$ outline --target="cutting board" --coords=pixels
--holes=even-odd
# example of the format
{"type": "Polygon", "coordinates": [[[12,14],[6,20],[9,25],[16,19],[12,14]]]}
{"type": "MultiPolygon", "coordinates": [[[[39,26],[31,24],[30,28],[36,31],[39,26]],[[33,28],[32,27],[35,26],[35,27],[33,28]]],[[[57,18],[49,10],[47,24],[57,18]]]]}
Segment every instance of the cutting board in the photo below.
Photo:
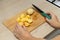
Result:
{"type": "MultiPolygon", "coordinates": [[[[37,11],[33,8],[34,12],[32,16],[31,16],[33,19],[33,23],[30,23],[32,24],[28,27],[26,27],[27,31],[31,32],[32,31],[41,25],[46,21],[44,17],[37,11]]],[[[30,8],[26,9],[25,11],[20,12],[11,18],[6,20],[6,21],[3,22],[4,25],[11,31],[13,31],[16,26],[16,20],[21,14],[26,13],[26,11],[30,8]]],[[[32,8],[32,7],[31,6],[31,8],[32,8]]]]}

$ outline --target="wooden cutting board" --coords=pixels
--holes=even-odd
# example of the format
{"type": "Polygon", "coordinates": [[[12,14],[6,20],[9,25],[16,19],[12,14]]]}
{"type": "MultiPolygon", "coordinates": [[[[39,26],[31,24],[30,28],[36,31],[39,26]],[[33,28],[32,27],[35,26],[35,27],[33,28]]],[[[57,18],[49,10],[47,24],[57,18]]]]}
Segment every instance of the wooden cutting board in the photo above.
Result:
{"type": "MultiPolygon", "coordinates": [[[[34,9],[35,12],[34,13],[31,17],[33,18],[33,23],[28,27],[26,27],[29,32],[30,32],[35,29],[39,26],[45,22],[45,18],[37,11],[34,9]]],[[[27,13],[25,12],[29,9],[26,10],[19,13],[15,16],[14,16],[11,18],[3,22],[4,25],[11,31],[13,31],[16,25],[16,19],[23,13],[27,13]]]]}

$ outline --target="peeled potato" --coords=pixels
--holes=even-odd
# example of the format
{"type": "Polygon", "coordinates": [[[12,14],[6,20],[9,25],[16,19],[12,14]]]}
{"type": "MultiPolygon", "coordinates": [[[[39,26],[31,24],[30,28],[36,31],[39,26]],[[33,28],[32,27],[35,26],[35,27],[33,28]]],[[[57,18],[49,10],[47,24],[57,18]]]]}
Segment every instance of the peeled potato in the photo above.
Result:
{"type": "Polygon", "coordinates": [[[32,17],[30,15],[26,15],[26,19],[27,17],[28,19],[32,17]]]}
{"type": "Polygon", "coordinates": [[[17,21],[18,22],[20,22],[20,18],[18,16],[17,21]]]}
{"type": "Polygon", "coordinates": [[[19,22],[19,25],[23,26],[25,24],[23,22],[19,22]]]}
{"type": "Polygon", "coordinates": [[[21,20],[20,18],[21,22],[25,22],[26,20],[26,18],[22,18],[21,20]]]}
{"type": "Polygon", "coordinates": [[[30,24],[28,22],[24,22],[24,24],[27,28],[30,24]]]}
{"type": "Polygon", "coordinates": [[[18,21],[19,25],[22,25],[23,27],[23,25],[27,27],[31,25],[30,24],[34,21],[31,19],[31,13],[32,15],[34,11],[31,7],[31,9],[28,9],[27,12],[29,14],[24,13],[26,14],[21,14],[20,17],[17,18],[17,23],[18,21]]]}
{"type": "Polygon", "coordinates": [[[27,12],[29,15],[33,14],[34,10],[31,8],[27,10],[27,12]]]}
{"type": "Polygon", "coordinates": [[[32,23],[33,22],[32,19],[28,19],[28,21],[27,19],[28,23],[32,23]]]}
{"type": "Polygon", "coordinates": [[[26,15],[27,14],[22,14],[21,13],[20,18],[24,18],[26,15]]]}

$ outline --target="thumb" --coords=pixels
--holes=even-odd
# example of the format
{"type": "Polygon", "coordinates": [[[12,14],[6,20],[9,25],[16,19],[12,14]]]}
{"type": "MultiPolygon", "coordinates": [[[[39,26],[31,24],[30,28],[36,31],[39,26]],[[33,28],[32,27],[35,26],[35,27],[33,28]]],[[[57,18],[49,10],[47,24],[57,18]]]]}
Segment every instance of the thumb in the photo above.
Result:
{"type": "Polygon", "coordinates": [[[25,26],[23,24],[23,29],[26,30],[27,30],[25,26]]]}
{"type": "Polygon", "coordinates": [[[51,19],[46,18],[46,21],[50,23],[50,21],[51,19]]]}

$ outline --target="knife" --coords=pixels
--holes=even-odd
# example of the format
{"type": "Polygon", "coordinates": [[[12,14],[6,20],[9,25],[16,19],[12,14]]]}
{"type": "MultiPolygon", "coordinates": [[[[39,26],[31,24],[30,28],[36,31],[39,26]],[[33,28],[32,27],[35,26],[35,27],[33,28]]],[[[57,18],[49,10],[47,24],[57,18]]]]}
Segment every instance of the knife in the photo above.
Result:
{"type": "Polygon", "coordinates": [[[43,16],[49,19],[51,19],[51,16],[47,14],[39,8],[33,4],[31,5],[43,16]]]}

